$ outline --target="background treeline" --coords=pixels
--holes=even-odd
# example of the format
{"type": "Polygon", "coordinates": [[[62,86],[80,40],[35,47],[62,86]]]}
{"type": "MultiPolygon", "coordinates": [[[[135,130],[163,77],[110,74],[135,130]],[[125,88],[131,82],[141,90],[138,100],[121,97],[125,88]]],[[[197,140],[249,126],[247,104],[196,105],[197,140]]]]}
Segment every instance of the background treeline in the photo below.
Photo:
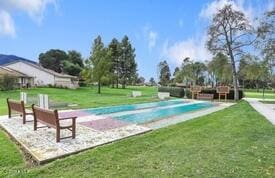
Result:
{"type": "MultiPolygon", "coordinates": [[[[121,41],[120,41],[115,38],[106,46],[103,42],[101,36],[99,36],[93,41],[92,45],[90,55],[87,60],[83,58],[80,53],[74,50],[66,52],[62,50],[58,49],[52,49],[46,52],[39,55],[39,62],[43,67],[56,71],[54,72],[63,73],[79,77],[82,83],[89,84],[94,84],[98,85],[98,93],[102,92],[100,89],[102,85],[110,85],[114,88],[120,88],[118,87],[126,88],[126,85],[144,84],[145,80],[143,77],[139,77],[137,70],[137,65],[136,60],[135,49],[132,45],[128,37],[124,36],[121,41]]],[[[155,80],[152,77],[149,82],[154,85],[156,84],[155,80]]]]}
{"type": "MultiPolygon", "coordinates": [[[[227,55],[221,54],[223,53],[219,53],[213,57],[211,61],[203,61],[205,62],[194,61],[189,58],[184,59],[180,67],[176,67],[172,75],[167,61],[163,61],[159,63],[159,84],[163,86],[175,86],[176,84],[180,84],[184,86],[189,87],[193,85],[197,85],[206,86],[210,88],[213,88],[220,85],[225,85],[232,86],[232,70],[230,62],[227,55]]],[[[238,71],[239,85],[244,88],[258,89],[263,87],[274,88],[275,86],[275,76],[272,71],[268,66],[268,61],[261,59],[258,57],[250,54],[246,54],[241,57],[238,67],[238,71]]]]}
{"type": "Polygon", "coordinates": [[[239,99],[238,93],[239,87],[252,88],[275,88],[275,76],[274,72],[275,66],[275,8],[266,12],[259,18],[257,18],[257,26],[252,26],[241,11],[236,10],[230,5],[225,5],[214,15],[208,28],[208,38],[206,44],[206,48],[215,56],[209,61],[204,61],[201,59],[197,61],[188,57],[183,58],[181,66],[176,67],[172,75],[169,67],[167,61],[163,61],[158,64],[159,78],[159,84],[165,86],[180,83],[184,86],[188,87],[192,85],[204,85],[212,88],[218,85],[228,85],[234,87],[234,100],[239,99]]]}

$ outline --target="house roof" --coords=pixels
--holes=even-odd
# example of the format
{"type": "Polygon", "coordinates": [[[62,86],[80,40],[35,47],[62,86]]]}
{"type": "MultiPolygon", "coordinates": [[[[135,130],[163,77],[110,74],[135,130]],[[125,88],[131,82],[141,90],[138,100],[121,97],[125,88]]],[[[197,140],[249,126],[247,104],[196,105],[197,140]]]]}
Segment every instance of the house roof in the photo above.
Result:
{"type": "Polygon", "coordinates": [[[0,65],[6,65],[4,64],[10,63],[16,61],[25,61],[33,64],[37,64],[36,62],[20,57],[13,55],[8,55],[0,54],[0,65]]]}
{"type": "Polygon", "coordinates": [[[55,76],[57,77],[68,78],[77,79],[77,77],[75,76],[67,75],[69,74],[58,73],[52,70],[48,69],[47,69],[36,63],[31,62],[24,60],[16,60],[14,61],[13,61],[9,63],[7,63],[4,65],[3,66],[7,67],[12,64],[19,62],[22,62],[33,67],[45,72],[55,76]]]}
{"type": "Polygon", "coordinates": [[[12,69],[8,68],[9,67],[4,67],[0,66],[0,75],[8,75],[16,77],[26,77],[31,78],[31,77],[27,75],[12,69]]]}

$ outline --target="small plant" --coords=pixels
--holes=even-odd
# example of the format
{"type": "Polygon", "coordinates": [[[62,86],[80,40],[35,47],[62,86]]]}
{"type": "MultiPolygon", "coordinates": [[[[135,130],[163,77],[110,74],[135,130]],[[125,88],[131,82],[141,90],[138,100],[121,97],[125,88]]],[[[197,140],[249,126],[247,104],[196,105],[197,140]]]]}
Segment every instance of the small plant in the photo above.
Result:
{"type": "Polygon", "coordinates": [[[12,90],[16,88],[16,78],[12,76],[8,75],[4,75],[0,77],[0,90],[6,91],[8,90],[12,90]]]}

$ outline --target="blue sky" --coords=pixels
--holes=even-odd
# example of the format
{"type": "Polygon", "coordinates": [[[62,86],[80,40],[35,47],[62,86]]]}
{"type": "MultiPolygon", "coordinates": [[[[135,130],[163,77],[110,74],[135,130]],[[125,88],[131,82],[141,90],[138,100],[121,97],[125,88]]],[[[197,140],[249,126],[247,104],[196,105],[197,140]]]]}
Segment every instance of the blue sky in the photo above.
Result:
{"type": "Polygon", "coordinates": [[[90,52],[92,42],[97,35],[101,35],[106,45],[115,37],[120,40],[124,35],[128,35],[136,51],[139,74],[147,79],[151,77],[157,77],[157,65],[160,60],[167,60],[172,70],[181,63],[181,59],[188,56],[196,60],[204,61],[210,59],[211,55],[204,47],[206,36],[207,25],[211,17],[217,8],[227,3],[233,3],[236,8],[244,12],[252,23],[256,14],[260,14],[264,10],[274,7],[274,1],[270,0],[239,0],[232,2],[225,0],[218,1],[202,0],[191,1],[183,0],[78,0],[0,0],[0,53],[7,54],[13,54],[33,60],[37,61],[38,55],[50,49],[56,49],[69,50],[74,49],[82,53],[83,57],[88,57],[90,52]]]}

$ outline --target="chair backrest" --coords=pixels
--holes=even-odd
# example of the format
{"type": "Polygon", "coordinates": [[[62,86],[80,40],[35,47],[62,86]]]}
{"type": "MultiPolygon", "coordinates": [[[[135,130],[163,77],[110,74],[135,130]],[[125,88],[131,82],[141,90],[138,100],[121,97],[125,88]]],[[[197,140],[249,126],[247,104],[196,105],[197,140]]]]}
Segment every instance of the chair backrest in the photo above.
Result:
{"type": "Polygon", "coordinates": [[[58,117],[58,113],[57,110],[53,110],[55,111],[40,108],[33,105],[32,106],[34,117],[35,120],[40,122],[48,126],[56,128],[59,127],[58,117]]]}
{"type": "Polygon", "coordinates": [[[202,88],[201,86],[191,86],[190,91],[191,89],[191,92],[197,93],[201,92],[202,88]]]}
{"type": "Polygon", "coordinates": [[[8,98],[7,101],[8,106],[10,110],[15,111],[21,113],[25,113],[25,111],[24,102],[22,101],[18,101],[12,100],[8,98]]]}
{"type": "Polygon", "coordinates": [[[217,87],[217,93],[224,93],[228,94],[230,91],[230,87],[226,86],[221,86],[217,87]]]}

